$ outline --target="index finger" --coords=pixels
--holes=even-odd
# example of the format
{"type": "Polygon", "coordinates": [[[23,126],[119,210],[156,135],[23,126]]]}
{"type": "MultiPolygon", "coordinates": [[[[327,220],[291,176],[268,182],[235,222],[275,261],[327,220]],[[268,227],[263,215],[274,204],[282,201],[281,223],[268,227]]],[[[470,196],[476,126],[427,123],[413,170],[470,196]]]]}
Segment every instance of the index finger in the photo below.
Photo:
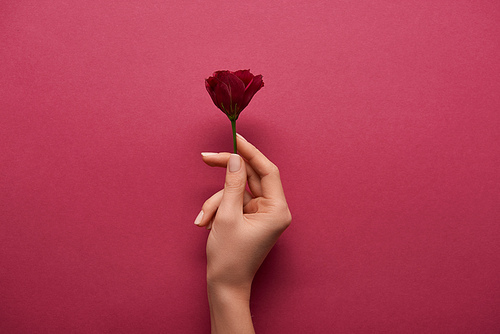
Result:
{"type": "Polygon", "coordinates": [[[262,195],[266,198],[284,198],[284,194],[278,168],[263,154],[259,150],[240,135],[238,133],[237,138],[237,143],[238,151],[242,157],[244,157],[258,175],[260,176],[261,180],[262,195]]]}

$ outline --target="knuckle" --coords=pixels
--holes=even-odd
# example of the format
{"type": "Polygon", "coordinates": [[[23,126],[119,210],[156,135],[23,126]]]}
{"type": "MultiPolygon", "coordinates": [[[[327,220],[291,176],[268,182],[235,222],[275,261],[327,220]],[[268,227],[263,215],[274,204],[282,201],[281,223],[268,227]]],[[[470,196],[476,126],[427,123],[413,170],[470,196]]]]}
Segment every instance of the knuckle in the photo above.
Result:
{"type": "Polygon", "coordinates": [[[281,215],[284,216],[286,212],[288,212],[289,211],[287,203],[284,201],[279,201],[276,205],[277,212],[281,215]]]}
{"type": "Polygon", "coordinates": [[[270,172],[268,173],[279,177],[280,174],[279,169],[275,164],[271,163],[270,168],[270,172]]]}
{"type": "Polygon", "coordinates": [[[278,219],[279,223],[279,225],[283,230],[290,226],[292,220],[292,216],[288,206],[286,202],[285,201],[281,201],[275,204],[277,205],[275,206],[278,219]]]}
{"type": "Polygon", "coordinates": [[[291,223],[292,219],[292,215],[289,209],[287,208],[285,216],[286,216],[286,220],[288,223],[289,224],[291,223]]]}
{"type": "Polygon", "coordinates": [[[292,221],[292,217],[291,213],[287,207],[286,213],[285,211],[283,219],[283,224],[285,228],[285,229],[289,227],[290,226],[292,221]]]}

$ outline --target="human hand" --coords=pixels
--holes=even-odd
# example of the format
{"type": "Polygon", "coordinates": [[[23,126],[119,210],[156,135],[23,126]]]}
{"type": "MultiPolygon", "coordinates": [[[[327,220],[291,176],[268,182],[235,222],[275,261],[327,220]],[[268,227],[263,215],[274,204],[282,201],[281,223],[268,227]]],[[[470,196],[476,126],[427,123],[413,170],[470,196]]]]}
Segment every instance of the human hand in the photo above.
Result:
{"type": "Polygon", "coordinates": [[[241,156],[228,153],[206,153],[202,154],[203,161],[211,166],[227,167],[224,189],[216,193],[205,202],[195,222],[198,226],[210,228],[206,249],[207,255],[207,284],[241,289],[249,289],[254,276],[263,261],[279,237],[291,222],[291,215],[286,201],[281,182],[278,168],[251,144],[238,134],[237,140],[238,150],[241,156]],[[247,179],[250,192],[246,189],[247,179]]]}
{"type": "Polygon", "coordinates": [[[227,167],[224,189],[216,193],[205,202],[200,213],[195,221],[196,225],[210,229],[206,247],[207,257],[207,285],[211,319],[212,333],[254,333],[249,305],[251,286],[254,275],[281,234],[290,224],[291,218],[282,187],[278,168],[250,143],[238,134],[237,139],[238,152],[242,155],[226,153],[202,153],[203,161],[211,166],[227,167]],[[246,190],[247,181],[250,192],[246,190]]]}

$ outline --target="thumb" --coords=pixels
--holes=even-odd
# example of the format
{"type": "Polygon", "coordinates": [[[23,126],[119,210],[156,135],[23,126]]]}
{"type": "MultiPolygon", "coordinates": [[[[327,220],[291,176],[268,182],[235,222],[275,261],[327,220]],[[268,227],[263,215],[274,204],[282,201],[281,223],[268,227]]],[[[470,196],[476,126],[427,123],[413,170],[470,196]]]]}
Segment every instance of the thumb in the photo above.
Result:
{"type": "Polygon", "coordinates": [[[227,219],[233,219],[237,218],[243,214],[243,201],[247,178],[245,164],[242,158],[236,154],[231,154],[227,164],[225,183],[222,200],[217,213],[224,215],[227,219]]]}

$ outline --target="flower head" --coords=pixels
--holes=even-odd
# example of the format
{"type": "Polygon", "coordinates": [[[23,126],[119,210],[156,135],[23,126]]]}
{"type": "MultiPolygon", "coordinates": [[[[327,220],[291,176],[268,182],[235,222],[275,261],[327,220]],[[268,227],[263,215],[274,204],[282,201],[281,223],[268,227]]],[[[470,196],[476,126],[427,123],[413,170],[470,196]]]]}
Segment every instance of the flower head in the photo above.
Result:
{"type": "Polygon", "coordinates": [[[216,106],[226,114],[231,121],[235,121],[241,112],[248,104],[257,91],[261,89],[264,85],[261,74],[255,76],[248,70],[239,70],[235,72],[225,70],[223,71],[216,71],[212,76],[205,80],[206,88],[216,106]]]}

